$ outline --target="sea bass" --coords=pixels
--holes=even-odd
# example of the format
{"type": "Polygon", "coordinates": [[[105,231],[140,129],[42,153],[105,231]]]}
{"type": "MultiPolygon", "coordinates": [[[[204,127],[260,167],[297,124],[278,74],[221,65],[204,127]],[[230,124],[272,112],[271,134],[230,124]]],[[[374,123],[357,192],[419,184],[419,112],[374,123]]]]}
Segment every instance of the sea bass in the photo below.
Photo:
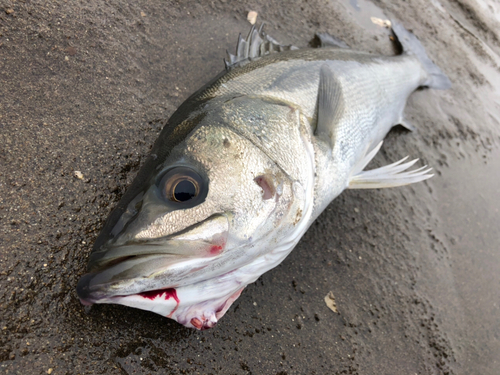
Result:
{"type": "Polygon", "coordinates": [[[345,189],[394,187],[421,181],[432,176],[426,167],[407,171],[416,161],[401,161],[373,170],[363,170],[379,150],[383,139],[393,126],[399,124],[410,127],[403,119],[403,111],[409,95],[420,86],[446,90],[451,82],[428,57],[417,38],[394,21],[391,28],[403,47],[403,54],[396,56],[379,56],[344,48],[341,42],[325,34],[319,35],[323,48],[299,49],[281,44],[254,27],[246,39],[239,38],[236,55],[228,55],[225,71],[186,100],[171,117],[162,131],[142,169],[109,217],[91,252],[87,273],[77,284],[77,293],[83,305],[113,303],[152,311],[175,320],[188,327],[206,329],[214,326],[248,284],[283,261],[319,214],[345,189]]]}

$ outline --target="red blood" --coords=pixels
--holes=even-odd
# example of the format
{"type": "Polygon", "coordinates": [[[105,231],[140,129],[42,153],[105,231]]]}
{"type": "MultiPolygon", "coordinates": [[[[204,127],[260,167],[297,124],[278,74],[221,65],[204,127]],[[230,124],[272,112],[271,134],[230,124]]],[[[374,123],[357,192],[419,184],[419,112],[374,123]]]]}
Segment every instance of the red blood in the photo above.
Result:
{"type": "Polygon", "coordinates": [[[145,298],[152,300],[156,299],[158,297],[165,295],[165,300],[172,298],[179,304],[180,301],[177,295],[176,289],[172,288],[168,288],[166,289],[154,290],[145,292],[138,294],[145,298]]]}
{"type": "Polygon", "coordinates": [[[223,250],[223,246],[212,245],[210,249],[210,254],[213,255],[217,255],[223,250]]]}

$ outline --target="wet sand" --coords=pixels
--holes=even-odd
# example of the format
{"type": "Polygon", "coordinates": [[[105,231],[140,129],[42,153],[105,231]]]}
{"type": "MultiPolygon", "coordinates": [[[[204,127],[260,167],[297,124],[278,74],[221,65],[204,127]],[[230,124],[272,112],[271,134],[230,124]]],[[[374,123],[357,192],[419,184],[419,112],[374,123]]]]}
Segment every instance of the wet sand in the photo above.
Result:
{"type": "Polygon", "coordinates": [[[0,374],[150,374],[497,374],[500,367],[500,93],[500,6],[494,1],[340,1],[213,2],[155,2],[139,0],[130,4],[116,0],[98,4],[76,1],[0,2],[0,374]],[[198,333],[152,313],[119,306],[81,306],[75,292],[76,283],[85,270],[88,254],[104,220],[132,180],[166,120],[183,100],[222,69],[225,49],[233,50],[238,33],[248,31],[247,12],[256,9],[269,34],[283,42],[307,47],[316,31],[325,31],[340,38],[354,49],[387,54],[395,53],[386,29],[373,26],[369,17],[396,18],[419,37],[431,57],[454,82],[450,91],[421,90],[411,95],[405,115],[418,130],[412,134],[397,127],[390,133],[373,167],[410,155],[435,168],[435,177],[423,183],[396,189],[345,192],[326,209],[285,261],[246,289],[216,328],[198,333]],[[332,291],[339,313],[332,312],[323,300],[332,291]]]}

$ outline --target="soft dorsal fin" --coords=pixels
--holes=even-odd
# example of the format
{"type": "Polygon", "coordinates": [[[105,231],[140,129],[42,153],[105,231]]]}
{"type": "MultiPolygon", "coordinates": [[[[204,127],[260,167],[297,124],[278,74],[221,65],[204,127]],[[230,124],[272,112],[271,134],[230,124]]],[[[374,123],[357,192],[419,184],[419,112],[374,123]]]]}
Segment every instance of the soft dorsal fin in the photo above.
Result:
{"type": "Polygon", "coordinates": [[[315,135],[329,142],[331,149],[335,147],[337,128],[338,120],[342,113],[344,108],[344,104],[342,94],[342,87],[331,68],[326,63],[321,66],[320,71],[317,111],[317,125],[315,131],[315,135]]]}
{"type": "Polygon", "coordinates": [[[324,32],[326,33],[318,33],[314,34],[319,41],[319,47],[322,48],[329,47],[342,48],[346,49],[350,48],[346,43],[338,38],[333,36],[328,33],[324,32]]]}
{"type": "Polygon", "coordinates": [[[253,25],[246,39],[239,35],[236,50],[236,56],[227,51],[227,58],[224,60],[227,72],[228,71],[235,67],[244,65],[250,61],[272,53],[298,49],[298,48],[292,45],[282,45],[263,31],[263,23],[258,29],[253,25]]]}

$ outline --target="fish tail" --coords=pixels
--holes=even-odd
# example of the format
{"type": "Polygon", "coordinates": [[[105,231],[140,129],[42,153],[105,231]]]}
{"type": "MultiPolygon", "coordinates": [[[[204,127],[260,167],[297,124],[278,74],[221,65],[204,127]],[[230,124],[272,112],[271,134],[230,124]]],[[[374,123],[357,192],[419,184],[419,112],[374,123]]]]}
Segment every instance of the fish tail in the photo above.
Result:
{"type": "Polygon", "coordinates": [[[442,90],[451,88],[451,83],[449,79],[441,70],[437,65],[435,65],[427,55],[423,46],[414,34],[405,29],[401,24],[395,21],[391,20],[392,29],[398,40],[401,44],[403,48],[403,52],[407,54],[416,56],[424,68],[428,75],[427,80],[421,85],[436,89],[440,89],[442,90]]]}

